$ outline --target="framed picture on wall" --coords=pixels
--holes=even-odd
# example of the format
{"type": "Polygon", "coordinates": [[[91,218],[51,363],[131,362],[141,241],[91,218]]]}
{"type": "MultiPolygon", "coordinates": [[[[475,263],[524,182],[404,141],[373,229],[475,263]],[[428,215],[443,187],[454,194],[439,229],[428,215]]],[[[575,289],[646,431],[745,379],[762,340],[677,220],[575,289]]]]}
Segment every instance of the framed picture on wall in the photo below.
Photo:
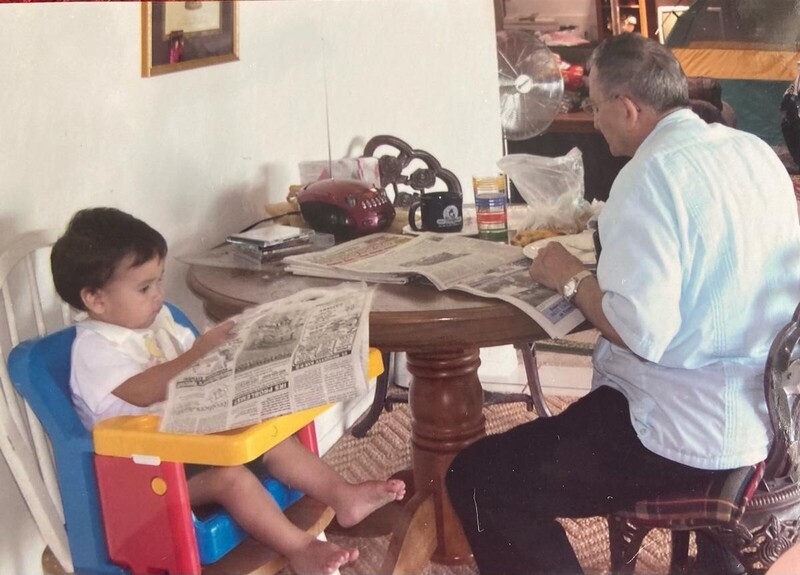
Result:
{"type": "Polygon", "coordinates": [[[142,76],[146,77],[238,60],[237,0],[211,1],[171,1],[163,2],[142,2],[142,76]]]}

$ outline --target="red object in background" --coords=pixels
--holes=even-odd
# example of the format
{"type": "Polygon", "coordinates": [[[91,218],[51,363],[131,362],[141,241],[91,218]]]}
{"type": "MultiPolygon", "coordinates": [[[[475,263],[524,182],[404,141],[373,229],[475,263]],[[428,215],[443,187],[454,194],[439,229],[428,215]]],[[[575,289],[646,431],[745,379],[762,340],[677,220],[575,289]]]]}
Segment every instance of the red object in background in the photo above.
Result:
{"type": "Polygon", "coordinates": [[[383,188],[378,188],[360,180],[342,179],[325,179],[310,183],[297,192],[296,197],[301,212],[305,221],[316,231],[333,234],[337,242],[381,231],[389,227],[395,216],[395,209],[383,188]]]}
{"type": "Polygon", "coordinates": [[[563,79],[564,85],[564,89],[568,91],[579,91],[583,83],[585,69],[582,65],[573,64],[565,61],[557,54],[555,54],[559,69],[563,79]]]}
{"type": "Polygon", "coordinates": [[[564,81],[564,86],[565,90],[578,91],[583,84],[584,74],[584,67],[580,65],[566,63],[562,61],[561,66],[561,74],[564,81]]]}
{"type": "Polygon", "coordinates": [[[183,31],[172,31],[169,36],[169,63],[177,63],[181,61],[184,47],[184,36],[183,31]]]}

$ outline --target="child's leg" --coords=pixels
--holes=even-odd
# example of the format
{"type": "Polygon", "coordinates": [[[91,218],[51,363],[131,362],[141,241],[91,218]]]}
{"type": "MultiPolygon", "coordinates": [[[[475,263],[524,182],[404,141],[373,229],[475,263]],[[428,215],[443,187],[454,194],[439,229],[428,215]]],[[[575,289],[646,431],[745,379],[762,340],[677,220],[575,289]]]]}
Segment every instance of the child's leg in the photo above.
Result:
{"type": "Polygon", "coordinates": [[[328,542],[319,541],[289,521],[255,475],[244,466],[212,468],[190,478],[188,482],[190,501],[193,505],[215,503],[223,506],[237,523],[253,538],[287,557],[292,568],[298,575],[332,573],[342,565],[355,560],[358,556],[357,548],[343,548],[328,542]]]}
{"type": "Polygon", "coordinates": [[[335,471],[317,456],[308,450],[294,439],[290,438],[269,450],[263,457],[264,464],[271,476],[332,507],[336,513],[339,524],[346,528],[358,523],[374,511],[390,502],[403,499],[405,493],[405,484],[401,480],[377,481],[368,481],[357,484],[352,484],[346,481],[335,471]]]}

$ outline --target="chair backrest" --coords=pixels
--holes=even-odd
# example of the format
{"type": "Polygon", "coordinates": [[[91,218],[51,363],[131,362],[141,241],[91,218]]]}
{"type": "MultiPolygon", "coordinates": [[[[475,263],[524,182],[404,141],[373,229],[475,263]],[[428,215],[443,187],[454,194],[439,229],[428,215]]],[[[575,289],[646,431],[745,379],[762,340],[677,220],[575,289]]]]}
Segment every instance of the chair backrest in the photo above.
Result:
{"type": "MultiPolygon", "coordinates": [[[[83,425],[72,405],[69,389],[70,354],[76,328],[70,327],[42,337],[26,341],[12,349],[8,359],[9,373],[15,387],[43,427],[52,443],[52,453],[65,522],[68,533],[69,554],[67,558],[77,572],[104,573],[123,573],[121,569],[110,562],[105,545],[105,535],[97,498],[86,494],[97,494],[97,484],[94,469],[94,452],[91,434],[83,425]]],[[[62,565],[64,560],[56,555],[62,565]]]]}
{"type": "Polygon", "coordinates": [[[4,305],[0,313],[0,350],[3,360],[0,364],[0,384],[2,391],[0,398],[0,448],[30,511],[45,542],[62,565],[70,571],[73,566],[68,545],[61,499],[48,440],[39,422],[13,388],[6,364],[9,351],[23,339],[41,335],[71,323],[68,307],[55,295],[49,269],[49,248],[58,236],[56,231],[41,230],[20,235],[0,256],[0,291],[4,305]]]}
{"type": "Polygon", "coordinates": [[[765,480],[767,488],[771,491],[800,482],[800,400],[800,305],[798,305],[791,320],[779,333],[773,341],[767,360],[764,379],[766,400],[774,434],[765,469],[765,480]]]}

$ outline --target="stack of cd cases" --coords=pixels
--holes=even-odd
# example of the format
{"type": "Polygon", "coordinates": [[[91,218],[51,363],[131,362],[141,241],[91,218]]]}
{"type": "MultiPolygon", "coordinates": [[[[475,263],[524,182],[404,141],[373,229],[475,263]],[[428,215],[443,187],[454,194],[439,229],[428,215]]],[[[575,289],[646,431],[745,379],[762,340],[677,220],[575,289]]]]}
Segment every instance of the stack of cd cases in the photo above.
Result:
{"type": "Polygon", "coordinates": [[[317,232],[313,230],[273,223],[229,236],[225,239],[232,247],[235,255],[256,263],[278,260],[286,256],[312,251],[318,251],[334,245],[334,235],[317,232]]]}

